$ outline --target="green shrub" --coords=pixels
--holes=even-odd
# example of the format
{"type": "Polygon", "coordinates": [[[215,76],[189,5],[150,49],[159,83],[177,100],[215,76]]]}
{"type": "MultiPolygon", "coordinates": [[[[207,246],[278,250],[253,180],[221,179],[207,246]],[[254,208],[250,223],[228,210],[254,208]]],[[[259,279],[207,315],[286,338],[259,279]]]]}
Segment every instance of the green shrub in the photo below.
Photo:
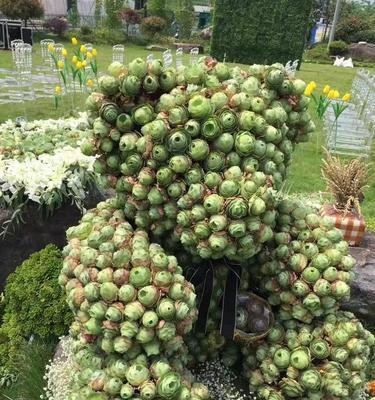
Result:
{"type": "Polygon", "coordinates": [[[11,370],[16,362],[20,346],[32,336],[37,339],[53,342],[68,332],[68,328],[72,320],[72,315],[65,301],[65,295],[58,283],[58,278],[62,265],[62,253],[55,245],[48,245],[46,248],[32,255],[8,277],[4,293],[4,300],[2,322],[0,329],[0,366],[11,370]]]}
{"type": "Polygon", "coordinates": [[[89,43],[98,44],[107,44],[112,45],[124,43],[126,42],[126,37],[124,33],[120,30],[111,30],[107,28],[103,27],[90,31],[92,32],[86,30],[84,34],[80,31],[69,31],[69,33],[66,37],[67,40],[70,41],[72,37],[79,37],[80,41],[89,43]]]}
{"type": "Polygon", "coordinates": [[[227,61],[246,63],[267,63],[280,62],[285,63],[290,60],[301,59],[304,49],[310,13],[312,6],[312,0],[216,0],[213,24],[214,25],[211,44],[211,52],[214,57],[222,61],[225,55],[227,61]]]}
{"type": "Polygon", "coordinates": [[[352,35],[353,43],[364,42],[370,43],[374,43],[375,45],[375,30],[371,29],[367,30],[359,31],[352,35]]]}
{"type": "Polygon", "coordinates": [[[347,54],[348,50],[348,46],[345,42],[340,40],[341,41],[334,41],[330,43],[328,50],[329,50],[329,54],[335,56],[339,56],[347,54]]]}
{"type": "Polygon", "coordinates": [[[331,63],[332,61],[329,55],[327,47],[327,44],[318,44],[311,48],[312,49],[307,49],[304,54],[303,59],[304,62],[318,62],[327,63],[327,62],[331,63]]]}
{"type": "Polygon", "coordinates": [[[82,25],[80,28],[80,38],[82,34],[83,35],[91,35],[93,32],[92,28],[90,26],[86,25],[82,25]]]}
{"type": "Polygon", "coordinates": [[[157,16],[152,16],[143,19],[141,25],[141,30],[145,35],[149,37],[153,37],[155,35],[161,34],[166,27],[167,24],[165,19],[162,18],[157,16]]]}
{"type": "Polygon", "coordinates": [[[342,40],[348,43],[356,42],[355,36],[358,32],[370,29],[371,28],[368,21],[358,16],[348,16],[350,17],[343,18],[338,25],[335,35],[337,40],[342,40]]]}

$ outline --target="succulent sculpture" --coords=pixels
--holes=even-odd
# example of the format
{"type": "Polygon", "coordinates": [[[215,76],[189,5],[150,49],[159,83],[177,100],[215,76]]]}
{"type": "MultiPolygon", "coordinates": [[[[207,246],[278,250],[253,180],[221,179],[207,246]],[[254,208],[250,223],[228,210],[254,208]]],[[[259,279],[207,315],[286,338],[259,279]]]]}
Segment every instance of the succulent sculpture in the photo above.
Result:
{"type": "MultiPolygon", "coordinates": [[[[230,366],[243,354],[246,375],[250,380],[250,386],[265,400],[294,398],[303,394],[314,400],[319,392],[331,394],[338,391],[313,368],[312,356],[322,360],[322,368],[337,381],[344,382],[343,360],[338,349],[327,342],[330,332],[323,332],[316,318],[325,317],[330,326],[356,324],[342,346],[359,341],[350,363],[359,366],[372,343],[372,337],[357,323],[344,316],[339,320],[330,320],[340,301],[348,296],[353,261],[347,254],[348,247],[338,232],[310,210],[292,202],[281,201],[278,194],[296,143],[307,140],[314,127],[307,111],[309,98],[304,96],[305,82],[289,77],[282,65],[263,66],[254,64],[246,71],[207,59],[188,67],[166,69],[158,59],[149,63],[137,58],[127,66],[110,65],[108,75],[99,79],[100,92],[91,94],[86,103],[94,135],[81,144],[84,154],[97,155],[96,170],[107,177],[107,183],[117,192],[114,197],[86,214],[79,225],[68,230],[68,245],[60,282],[66,289],[68,301],[76,317],[70,333],[76,338],[75,352],[77,371],[72,400],[133,399],[203,400],[209,398],[208,389],[195,381],[188,368],[196,362],[219,356],[230,366]],[[235,330],[247,344],[238,345],[220,335],[219,328],[222,310],[222,294],[233,264],[242,266],[235,330]],[[187,279],[189,267],[206,264],[212,272],[213,297],[208,305],[207,333],[191,333],[198,315],[194,287],[187,279]],[[250,284],[256,276],[261,278],[261,287],[273,308],[277,320],[273,327],[265,324],[262,300],[248,293],[250,284]],[[306,329],[308,338],[290,349],[285,330],[291,329],[299,336],[306,329]],[[256,355],[263,350],[262,357],[254,356],[251,349],[257,339],[256,355]]],[[[347,398],[362,385],[362,374],[355,374],[352,385],[345,383],[342,398],[347,398]]]]}

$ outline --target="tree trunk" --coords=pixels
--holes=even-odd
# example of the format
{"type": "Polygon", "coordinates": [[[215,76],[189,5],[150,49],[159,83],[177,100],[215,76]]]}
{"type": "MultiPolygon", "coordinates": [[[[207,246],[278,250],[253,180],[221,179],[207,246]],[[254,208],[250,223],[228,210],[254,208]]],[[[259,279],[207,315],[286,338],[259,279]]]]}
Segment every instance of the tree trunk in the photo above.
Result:
{"type": "Polygon", "coordinates": [[[325,28],[323,36],[323,42],[326,38],[329,22],[329,9],[331,1],[332,0],[327,0],[325,11],[325,19],[326,21],[325,28]]]}

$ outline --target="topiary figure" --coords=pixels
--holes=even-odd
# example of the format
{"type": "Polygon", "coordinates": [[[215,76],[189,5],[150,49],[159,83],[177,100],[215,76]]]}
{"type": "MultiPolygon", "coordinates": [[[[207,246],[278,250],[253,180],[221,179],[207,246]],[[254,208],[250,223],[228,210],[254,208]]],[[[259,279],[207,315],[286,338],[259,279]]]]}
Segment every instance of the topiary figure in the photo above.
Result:
{"type": "MultiPolygon", "coordinates": [[[[332,252],[323,256],[345,266],[334,289],[342,299],[348,294],[343,284],[353,263],[344,253],[348,250],[335,230],[321,229],[316,239],[309,229],[320,227],[321,219],[302,206],[280,201],[278,191],[283,183],[295,144],[307,140],[314,127],[307,110],[309,98],[304,95],[306,83],[290,76],[282,65],[263,66],[254,65],[245,70],[205,59],[196,64],[178,69],[166,68],[158,59],[148,63],[138,57],[126,67],[114,62],[108,69],[109,75],[99,78],[99,92],[90,95],[86,103],[94,135],[81,145],[85,154],[97,154],[96,170],[106,176],[108,185],[116,190],[116,196],[85,215],[80,224],[68,231],[69,242],[60,281],[65,288],[75,319],[71,332],[77,339],[75,347],[77,372],[72,399],[187,399],[196,400],[209,398],[208,389],[194,382],[185,367],[214,355],[223,357],[227,365],[233,365],[240,347],[220,336],[221,295],[230,263],[242,264],[242,303],[237,305],[237,330],[267,342],[279,336],[281,322],[295,328],[304,305],[310,322],[315,322],[320,315],[313,300],[315,271],[298,269],[302,279],[309,279],[307,300],[300,297],[294,309],[282,310],[281,304],[287,296],[276,292],[272,298],[277,323],[273,329],[263,332],[253,315],[261,315],[263,299],[258,304],[247,294],[257,263],[277,265],[291,283],[299,277],[283,266],[298,253],[306,263],[321,251],[314,241],[323,238],[331,241],[332,252]],[[194,264],[203,265],[206,260],[213,270],[214,296],[209,308],[208,335],[187,336],[195,320],[194,289],[183,277],[194,264]],[[166,255],[182,253],[184,272],[178,265],[175,257],[166,255]],[[178,360],[174,353],[178,348],[181,353],[178,360]],[[144,303],[142,293],[151,300],[144,303]]],[[[286,380],[282,390],[271,382],[261,380],[259,386],[251,384],[265,400],[290,398],[298,393],[299,387],[286,380]]],[[[273,276],[262,266],[266,291],[272,291],[273,276]]],[[[336,312],[335,303],[325,309],[336,312]]]]}

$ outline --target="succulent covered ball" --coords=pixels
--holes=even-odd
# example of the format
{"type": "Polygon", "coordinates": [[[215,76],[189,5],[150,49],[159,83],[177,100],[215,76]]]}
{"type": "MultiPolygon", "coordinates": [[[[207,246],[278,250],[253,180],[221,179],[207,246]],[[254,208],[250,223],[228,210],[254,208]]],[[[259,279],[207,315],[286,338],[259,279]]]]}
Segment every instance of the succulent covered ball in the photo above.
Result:
{"type": "Polygon", "coordinates": [[[255,258],[259,273],[259,287],[264,290],[271,305],[276,306],[278,310],[279,318],[283,320],[296,319],[302,322],[309,323],[315,318],[327,314],[334,313],[342,302],[347,301],[350,296],[350,284],[354,276],[353,269],[356,263],[355,259],[348,253],[349,247],[347,242],[343,240],[343,233],[335,227],[330,219],[319,217],[313,209],[295,201],[284,200],[279,203],[277,210],[278,214],[274,237],[255,258]]]}
{"type": "Polygon", "coordinates": [[[119,71],[117,76],[102,77],[101,93],[92,93],[86,102],[93,125],[94,136],[81,147],[86,154],[101,154],[96,170],[108,174],[110,183],[117,191],[115,206],[123,209],[128,221],[160,238],[168,234],[172,242],[179,243],[197,259],[216,259],[224,257],[237,261],[249,259],[261,250],[263,244],[272,238],[275,221],[275,191],[282,183],[295,144],[307,137],[314,127],[307,112],[309,99],[303,95],[304,83],[298,79],[290,78],[283,66],[277,64],[270,66],[251,66],[247,71],[206,60],[194,65],[177,69],[164,68],[158,60],[147,65],[142,59],[136,59],[126,68],[110,67],[110,71],[119,71]]]}
{"type": "Polygon", "coordinates": [[[64,251],[66,256],[59,279],[66,291],[68,303],[75,315],[75,320],[70,331],[83,348],[76,355],[79,367],[79,377],[80,391],[93,391],[102,393],[100,398],[112,398],[130,385],[135,393],[141,392],[141,398],[151,399],[154,388],[159,398],[176,399],[184,398],[181,393],[191,388],[192,379],[184,385],[181,375],[188,360],[184,337],[191,330],[197,315],[194,287],[184,277],[175,257],[167,255],[159,245],[149,243],[147,232],[140,230],[134,231],[130,224],[125,221],[123,211],[113,209],[108,202],[98,204],[97,208],[86,213],[78,226],[70,228],[67,233],[69,242],[64,251]],[[149,383],[150,376],[151,360],[172,359],[169,378],[160,377],[161,381],[149,383]],[[90,357],[90,363],[86,366],[84,357],[90,357]],[[174,385],[176,389],[168,391],[168,387],[174,385]],[[169,385],[169,380],[175,383],[169,385]]]}
{"type": "Polygon", "coordinates": [[[297,323],[293,325],[285,323],[275,326],[264,342],[259,343],[257,348],[243,348],[245,374],[249,379],[250,389],[257,392],[261,399],[283,400],[294,398],[323,399],[358,399],[362,397],[366,378],[365,369],[369,362],[369,356],[374,345],[374,336],[362,326],[352,313],[340,312],[326,316],[322,321],[316,321],[312,324],[297,323]]]}

